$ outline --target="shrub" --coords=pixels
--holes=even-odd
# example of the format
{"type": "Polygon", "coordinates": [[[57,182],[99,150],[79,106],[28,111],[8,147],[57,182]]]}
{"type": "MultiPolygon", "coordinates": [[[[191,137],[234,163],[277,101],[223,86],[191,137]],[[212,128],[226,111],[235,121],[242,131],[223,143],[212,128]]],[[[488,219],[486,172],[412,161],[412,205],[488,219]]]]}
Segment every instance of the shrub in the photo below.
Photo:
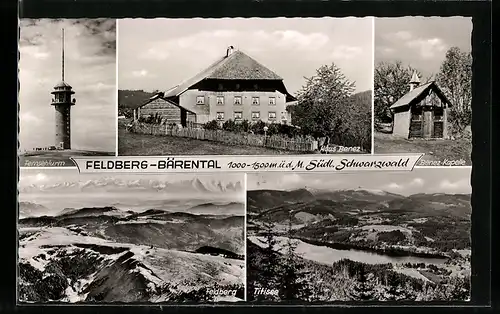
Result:
{"type": "Polygon", "coordinates": [[[235,132],[235,134],[238,130],[238,127],[236,123],[236,122],[231,119],[229,119],[223,123],[222,128],[223,130],[231,132],[235,132]]]}
{"type": "Polygon", "coordinates": [[[220,128],[219,122],[216,120],[211,120],[203,125],[203,128],[207,130],[219,130],[220,128]]]}

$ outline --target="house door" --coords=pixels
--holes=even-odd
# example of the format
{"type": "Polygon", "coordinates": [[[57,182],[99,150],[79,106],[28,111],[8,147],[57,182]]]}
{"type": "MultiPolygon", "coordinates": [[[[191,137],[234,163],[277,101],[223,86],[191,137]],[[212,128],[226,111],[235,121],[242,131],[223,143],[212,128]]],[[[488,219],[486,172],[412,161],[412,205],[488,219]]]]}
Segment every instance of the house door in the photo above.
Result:
{"type": "Polygon", "coordinates": [[[433,122],[432,111],[428,110],[425,110],[423,113],[423,138],[430,138],[432,134],[433,126],[433,122]]]}
{"type": "Polygon", "coordinates": [[[180,118],[182,127],[186,127],[187,125],[187,111],[183,109],[181,109],[180,114],[180,118]]]}

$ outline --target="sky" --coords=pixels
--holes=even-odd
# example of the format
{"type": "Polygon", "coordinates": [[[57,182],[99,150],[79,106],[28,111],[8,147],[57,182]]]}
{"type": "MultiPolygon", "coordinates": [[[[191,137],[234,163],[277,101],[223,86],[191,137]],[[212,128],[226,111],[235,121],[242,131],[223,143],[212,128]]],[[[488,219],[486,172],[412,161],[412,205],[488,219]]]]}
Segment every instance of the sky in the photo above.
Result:
{"type": "Polygon", "coordinates": [[[118,31],[119,89],[123,89],[152,91],[156,90],[165,91],[202,71],[219,58],[225,55],[227,47],[231,45],[245,53],[282,77],[289,92],[293,94],[305,84],[304,76],[311,77],[320,66],[335,63],[349,80],[356,82],[356,92],[372,90],[373,49],[372,18],[239,18],[205,19],[126,19],[118,21],[118,31]]]}
{"type": "Polygon", "coordinates": [[[55,110],[51,103],[53,87],[61,80],[61,64],[62,28],[65,28],[65,81],[73,87],[76,105],[71,108],[71,137],[73,149],[93,150],[111,152],[115,152],[116,142],[116,24],[115,20],[92,20],[88,19],[72,20],[67,19],[59,20],[40,19],[36,20],[21,19],[20,24],[20,38],[19,45],[20,55],[19,66],[20,146],[21,150],[55,145],[55,110]]]}
{"type": "Polygon", "coordinates": [[[400,17],[398,18],[375,18],[375,62],[400,60],[405,65],[410,65],[422,72],[422,76],[426,77],[437,74],[444,59],[447,50],[452,47],[458,47],[463,51],[471,52],[471,43],[472,21],[470,17],[400,17]]]}
{"type": "Polygon", "coordinates": [[[295,173],[283,174],[272,173],[260,174],[247,174],[247,186],[248,190],[264,189],[287,190],[305,188],[340,190],[355,189],[370,189],[381,190],[402,195],[408,195],[420,193],[447,193],[452,194],[471,193],[472,189],[470,184],[471,168],[416,168],[410,172],[374,172],[368,173],[364,172],[350,173],[319,173],[299,174],[295,173]]]}
{"type": "Polygon", "coordinates": [[[115,174],[112,175],[100,173],[92,173],[80,174],[77,169],[38,169],[20,168],[19,186],[22,187],[33,185],[49,185],[66,182],[84,182],[90,180],[96,180],[107,177],[107,178],[111,177],[129,181],[141,179],[146,180],[162,180],[166,182],[175,182],[197,178],[203,180],[212,181],[212,180],[237,183],[239,181],[243,187],[244,178],[242,174],[229,173],[221,174],[185,174],[181,173],[169,174],[115,174]]]}

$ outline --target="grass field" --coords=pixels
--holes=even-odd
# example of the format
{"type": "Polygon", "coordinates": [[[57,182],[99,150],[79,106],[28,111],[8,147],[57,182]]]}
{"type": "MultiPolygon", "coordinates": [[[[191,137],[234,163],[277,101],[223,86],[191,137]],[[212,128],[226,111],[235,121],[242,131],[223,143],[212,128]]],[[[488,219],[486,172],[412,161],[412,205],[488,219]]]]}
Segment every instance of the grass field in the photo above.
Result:
{"type": "Polygon", "coordinates": [[[374,137],[374,150],[375,154],[408,153],[426,153],[419,162],[418,165],[438,165],[434,163],[437,162],[444,166],[443,162],[446,160],[458,160],[462,159],[466,162],[462,166],[468,166],[472,165],[471,158],[472,145],[471,142],[464,139],[450,140],[410,140],[394,137],[392,135],[379,132],[375,132],[374,137]]]}
{"type": "Polygon", "coordinates": [[[156,136],[144,134],[128,133],[125,128],[126,120],[119,121],[118,140],[118,154],[122,156],[150,156],[173,155],[297,155],[301,152],[284,151],[262,147],[238,146],[231,146],[220,143],[193,139],[167,136],[156,136]]]}

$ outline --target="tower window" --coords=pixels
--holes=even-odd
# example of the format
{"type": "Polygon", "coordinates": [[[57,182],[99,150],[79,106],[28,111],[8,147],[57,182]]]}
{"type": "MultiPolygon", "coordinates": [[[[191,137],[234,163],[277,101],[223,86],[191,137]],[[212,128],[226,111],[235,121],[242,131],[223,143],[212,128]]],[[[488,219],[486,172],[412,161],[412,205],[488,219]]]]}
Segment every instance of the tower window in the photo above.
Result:
{"type": "Polygon", "coordinates": [[[269,97],[269,105],[276,105],[276,98],[274,97],[269,97]]]}
{"type": "Polygon", "coordinates": [[[258,105],[260,104],[260,100],[259,97],[252,97],[252,105],[258,105]]]}
{"type": "Polygon", "coordinates": [[[234,112],[234,120],[238,121],[241,120],[242,120],[242,112],[240,111],[238,112],[234,112]]]}
{"type": "Polygon", "coordinates": [[[276,112],[269,112],[268,115],[268,119],[271,120],[275,120],[276,118],[276,112]]]}
{"type": "Polygon", "coordinates": [[[197,96],[196,104],[197,103],[199,105],[204,105],[204,96],[197,96]]]}

